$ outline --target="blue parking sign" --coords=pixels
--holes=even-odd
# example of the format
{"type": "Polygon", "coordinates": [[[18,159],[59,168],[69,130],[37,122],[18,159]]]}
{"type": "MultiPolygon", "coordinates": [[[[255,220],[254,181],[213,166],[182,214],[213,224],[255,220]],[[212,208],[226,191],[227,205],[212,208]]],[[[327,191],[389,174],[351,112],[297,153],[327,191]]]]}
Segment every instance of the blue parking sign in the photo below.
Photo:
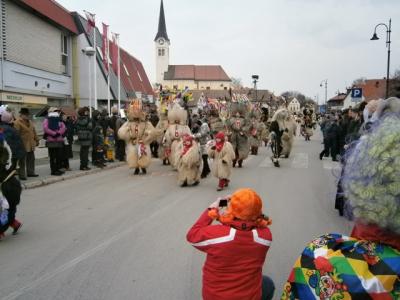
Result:
{"type": "Polygon", "coordinates": [[[362,88],[353,88],[351,92],[351,97],[354,98],[362,98],[362,88]]]}

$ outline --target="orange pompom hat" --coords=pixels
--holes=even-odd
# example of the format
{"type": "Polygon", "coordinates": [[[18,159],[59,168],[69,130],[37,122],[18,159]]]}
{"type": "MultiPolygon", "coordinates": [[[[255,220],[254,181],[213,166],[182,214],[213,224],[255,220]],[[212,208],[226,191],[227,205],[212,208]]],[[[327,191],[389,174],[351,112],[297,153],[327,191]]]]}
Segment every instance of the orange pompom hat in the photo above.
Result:
{"type": "Polygon", "coordinates": [[[258,194],[254,190],[247,188],[237,190],[230,198],[230,204],[227,213],[233,215],[234,217],[244,221],[255,221],[262,213],[262,201],[258,194]]]}
{"type": "Polygon", "coordinates": [[[254,190],[248,188],[244,188],[236,191],[231,197],[226,212],[220,215],[218,209],[213,209],[209,210],[208,214],[212,219],[216,219],[225,224],[229,224],[237,219],[242,221],[253,222],[255,223],[257,227],[266,227],[272,224],[272,220],[262,214],[262,201],[260,197],[254,190]]]}

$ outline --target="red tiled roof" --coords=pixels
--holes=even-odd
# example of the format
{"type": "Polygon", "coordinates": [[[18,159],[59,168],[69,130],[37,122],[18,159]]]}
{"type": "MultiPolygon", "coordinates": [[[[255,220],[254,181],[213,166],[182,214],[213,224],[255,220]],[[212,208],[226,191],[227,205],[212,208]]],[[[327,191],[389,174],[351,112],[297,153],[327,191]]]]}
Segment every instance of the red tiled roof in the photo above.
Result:
{"type": "Polygon", "coordinates": [[[341,93],[336,96],[328,100],[328,102],[339,101],[344,101],[347,96],[347,94],[343,93],[341,93]]]}
{"type": "Polygon", "coordinates": [[[21,0],[21,2],[41,15],[46,17],[57,24],[67,29],[71,32],[77,34],[78,32],[76,25],[70,12],[64,8],[56,2],[51,0],[21,0]]]}
{"type": "Polygon", "coordinates": [[[362,83],[355,86],[355,87],[362,88],[362,92],[364,97],[366,101],[369,101],[375,99],[385,98],[386,86],[386,79],[370,79],[366,80],[362,83]]]}
{"type": "Polygon", "coordinates": [[[217,65],[169,65],[168,71],[166,73],[164,77],[165,80],[184,80],[207,81],[232,81],[225,72],[221,66],[217,65]]]}
{"type": "Polygon", "coordinates": [[[121,76],[121,80],[123,84],[126,91],[129,92],[140,92],[144,94],[150,95],[154,95],[153,90],[146,73],[143,66],[141,62],[127,52],[121,48],[120,51],[121,61],[120,72],[121,76]],[[125,72],[128,71],[129,75],[125,72]]]}

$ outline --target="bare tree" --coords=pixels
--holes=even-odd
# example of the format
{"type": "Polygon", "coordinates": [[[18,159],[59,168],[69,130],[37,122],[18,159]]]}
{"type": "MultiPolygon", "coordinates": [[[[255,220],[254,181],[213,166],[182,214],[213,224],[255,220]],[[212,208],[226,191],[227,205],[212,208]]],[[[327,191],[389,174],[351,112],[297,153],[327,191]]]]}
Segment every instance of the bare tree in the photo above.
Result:
{"type": "Polygon", "coordinates": [[[390,79],[389,92],[389,97],[396,97],[400,98],[400,69],[397,69],[394,74],[394,76],[390,79]]]}
{"type": "Polygon", "coordinates": [[[357,86],[366,84],[365,83],[366,79],[365,77],[361,77],[356,79],[355,79],[352,84],[352,86],[357,86]]]}
{"type": "Polygon", "coordinates": [[[239,90],[243,88],[242,79],[240,78],[231,77],[232,84],[232,88],[235,90],[239,90]]]}

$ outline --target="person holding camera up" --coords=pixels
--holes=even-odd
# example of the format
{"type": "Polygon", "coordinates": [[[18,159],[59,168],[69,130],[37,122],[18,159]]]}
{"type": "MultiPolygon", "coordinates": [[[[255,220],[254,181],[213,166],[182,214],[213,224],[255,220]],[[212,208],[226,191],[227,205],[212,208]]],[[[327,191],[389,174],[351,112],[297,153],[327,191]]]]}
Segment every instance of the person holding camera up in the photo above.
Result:
{"type": "Polygon", "coordinates": [[[213,203],[203,213],[187,234],[187,240],[197,249],[206,253],[207,257],[203,269],[203,280],[202,295],[204,300],[241,300],[245,299],[249,300],[272,299],[274,292],[274,284],[270,278],[262,275],[262,269],[268,251],[272,241],[272,235],[268,227],[273,222],[262,214],[262,200],[256,192],[248,188],[244,188],[236,191],[230,196],[220,199],[213,203]],[[220,224],[211,224],[216,219],[220,224]]]}
{"type": "Polygon", "coordinates": [[[215,135],[215,139],[209,142],[211,146],[208,150],[208,156],[213,159],[212,168],[212,174],[220,180],[217,187],[217,191],[220,191],[227,187],[229,183],[229,178],[231,173],[232,163],[236,156],[231,143],[225,140],[225,134],[221,131],[215,135]]]}

